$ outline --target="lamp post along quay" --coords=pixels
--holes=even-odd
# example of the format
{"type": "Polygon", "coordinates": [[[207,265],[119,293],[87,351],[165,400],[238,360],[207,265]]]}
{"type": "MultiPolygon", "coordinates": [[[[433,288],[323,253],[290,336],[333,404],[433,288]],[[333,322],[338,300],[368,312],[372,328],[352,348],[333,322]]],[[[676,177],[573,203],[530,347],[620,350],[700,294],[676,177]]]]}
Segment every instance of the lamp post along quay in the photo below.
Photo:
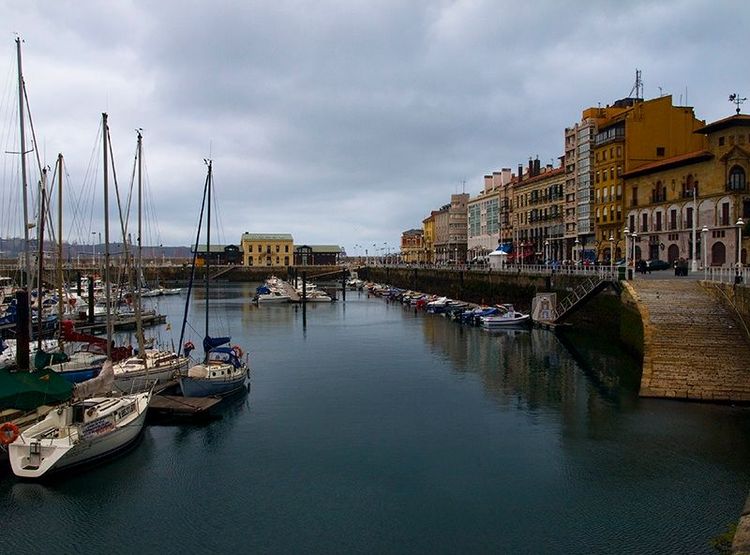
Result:
{"type": "Polygon", "coordinates": [[[742,261],[741,257],[742,253],[742,228],[744,225],[744,221],[741,217],[737,220],[736,224],[738,227],[738,234],[737,257],[737,269],[736,282],[741,282],[742,278],[742,261]]]}
{"type": "Polygon", "coordinates": [[[703,225],[701,232],[702,238],[701,246],[704,272],[704,281],[707,280],[707,237],[708,229],[706,225],[703,225]]]}
{"type": "Polygon", "coordinates": [[[697,272],[698,268],[698,261],[696,257],[696,228],[698,215],[697,208],[697,201],[696,197],[697,193],[695,185],[692,190],[693,198],[693,213],[691,235],[692,235],[691,248],[691,272],[697,272]]]}

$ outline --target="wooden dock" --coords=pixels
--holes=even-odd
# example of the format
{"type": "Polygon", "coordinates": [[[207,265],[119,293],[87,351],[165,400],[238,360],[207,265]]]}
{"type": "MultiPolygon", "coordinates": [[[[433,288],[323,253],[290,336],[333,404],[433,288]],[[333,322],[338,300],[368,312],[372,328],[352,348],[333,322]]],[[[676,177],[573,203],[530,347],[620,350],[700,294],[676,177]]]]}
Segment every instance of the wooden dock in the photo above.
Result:
{"type": "Polygon", "coordinates": [[[182,418],[205,418],[209,416],[209,410],[221,401],[221,397],[186,397],[177,394],[179,390],[178,380],[174,379],[169,381],[157,384],[150,401],[148,411],[150,416],[165,418],[175,417],[182,418]]]}
{"type": "Polygon", "coordinates": [[[177,417],[203,417],[207,416],[209,410],[222,400],[218,397],[186,397],[175,395],[160,395],[153,395],[149,403],[148,412],[156,416],[177,417]]]}

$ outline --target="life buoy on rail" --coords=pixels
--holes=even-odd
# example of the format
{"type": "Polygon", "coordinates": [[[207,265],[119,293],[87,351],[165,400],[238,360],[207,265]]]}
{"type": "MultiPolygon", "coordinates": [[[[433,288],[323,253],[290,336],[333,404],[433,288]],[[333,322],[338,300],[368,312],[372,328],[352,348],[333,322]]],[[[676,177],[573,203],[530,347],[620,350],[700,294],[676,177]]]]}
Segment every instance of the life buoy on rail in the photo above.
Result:
{"type": "Polygon", "coordinates": [[[233,353],[234,353],[237,358],[241,358],[243,354],[243,352],[240,346],[238,345],[234,345],[232,348],[233,353]]]}
{"type": "Polygon", "coordinates": [[[20,433],[18,426],[10,422],[6,422],[0,426],[0,444],[4,445],[8,445],[12,443],[16,440],[20,433]]]}

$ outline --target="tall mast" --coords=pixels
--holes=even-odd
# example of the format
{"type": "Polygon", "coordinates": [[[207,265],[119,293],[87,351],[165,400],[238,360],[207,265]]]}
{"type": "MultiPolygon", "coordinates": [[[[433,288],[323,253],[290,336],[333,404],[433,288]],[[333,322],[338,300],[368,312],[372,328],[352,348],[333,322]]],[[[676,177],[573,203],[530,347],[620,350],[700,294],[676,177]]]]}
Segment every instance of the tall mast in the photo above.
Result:
{"type": "MultiPolygon", "coordinates": [[[[63,217],[63,155],[60,153],[57,160],[58,180],[58,245],[57,268],[58,296],[58,321],[61,325],[64,316],[63,309],[63,217]]],[[[57,341],[62,345],[62,333],[57,341]]]]}
{"type": "MultiPolygon", "coordinates": [[[[21,40],[20,37],[16,39],[17,52],[19,111],[20,139],[21,173],[21,179],[23,206],[24,228],[24,250],[26,281],[26,289],[30,294],[31,266],[31,260],[29,244],[28,192],[26,160],[25,127],[24,86],[23,79],[21,49],[21,40]]],[[[29,318],[29,333],[31,338],[31,318],[29,318]]]]}
{"type": "Polygon", "coordinates": [[[112,339],[111,309],[110,272],[109,230],[109,206],[108,183],[108,133],[107,114],[102,112],[103,161],[104,211],[105,251],[104,271],[106,314],[107,355],[111,361],[112,339]]]}
{"type": "Polygon", "coordinates": [[[142,270],[142,134],[140,128],[137,132],[138,194],[137,196],[138,212],[137,245],[136,266],[135,305],[136,331],[139,353],[145,364],[145,344],[143,332],[141,299],[140,286],[140,273],[142,270]]]}
{"type": "Polygon", "coordinates": [[[38,315],[38,341],[37,348],[40,352],[42,347],[43,323],[43,296],[42,292],[43,272],[43,257],[44,233],[46,214],[46,184],[47,168],[42,168],[42,178],[40,182],[39,193],[40,198],[38,222],[39,221],[37,238],[38,244],[37,285],[38,315]]]}
{"type": "MultiPolygon", "coordinates": [[[[210,260],[210,240],[211,218],[211,200],[212,178],[212,160],[208,160],[208,184],[207,207],[206,255],[205,292],[206,299],[205,322],[205,337],[208,337],[209,329],[209,282],[210,260]]],[[[206,358],[209,356],[206,352],[206,358]]]]}

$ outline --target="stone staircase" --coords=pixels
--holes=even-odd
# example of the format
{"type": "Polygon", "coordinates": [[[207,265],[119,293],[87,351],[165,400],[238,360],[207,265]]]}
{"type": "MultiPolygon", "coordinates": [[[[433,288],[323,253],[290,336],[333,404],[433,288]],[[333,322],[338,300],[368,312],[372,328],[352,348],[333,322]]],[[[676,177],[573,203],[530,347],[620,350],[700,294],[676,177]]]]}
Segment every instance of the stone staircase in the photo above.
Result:
{"type": "Polygon", "coordinates": [[[662,397],[701,400],[750,402],[750,341],[738,316],[719,301],[696,280],[638,280],[627,282],[625,286],[635,300],[643,321],[644,331],[644,356],[640,395],[646,397],[662,397]]]}

